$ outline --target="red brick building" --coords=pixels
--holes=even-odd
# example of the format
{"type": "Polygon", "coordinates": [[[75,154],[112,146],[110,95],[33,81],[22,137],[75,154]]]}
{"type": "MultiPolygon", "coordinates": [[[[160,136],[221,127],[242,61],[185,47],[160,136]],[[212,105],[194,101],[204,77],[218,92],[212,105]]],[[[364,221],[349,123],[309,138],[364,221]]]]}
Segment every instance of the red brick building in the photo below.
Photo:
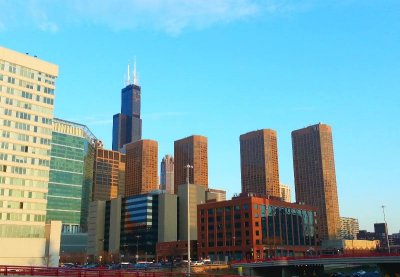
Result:
{"type": "MultiPolygon", "coordinates": [[[[171,242],[165,242],[157,243],[156,248],[157,261],[171,261],[173,260],[178,261],[187,260],[188,255],[187,241],[173,241],[171,242]]],[[[198,258],[197,253],[197,240],[191,240],[191,260],[195,260],[198,258]]]]}
{"type": "Polygon", "coordinates": [[[282,256],[299,256],[318,251],[317,245],[319,241],[316,228],[316,212],[314,207],[293,203],[289,203],[278,200],[255,196],[251,194],[242,194],[229,200],[220,202],[210,202],[198,205],[198,251],[200,258],[208,257],[214,260],[223,260],[227,259],[234,260],[248,259],[253,260],[261,260],[269,257],[282,256]]]}

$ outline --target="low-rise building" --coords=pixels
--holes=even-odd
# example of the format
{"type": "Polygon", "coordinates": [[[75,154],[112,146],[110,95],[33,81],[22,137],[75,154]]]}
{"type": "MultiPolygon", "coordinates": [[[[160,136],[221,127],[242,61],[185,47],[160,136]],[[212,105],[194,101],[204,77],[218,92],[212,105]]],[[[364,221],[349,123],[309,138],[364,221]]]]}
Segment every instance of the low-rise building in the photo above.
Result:
{"type": "Polygon", "coordinates": [[[231,259],[240,260],[244,259],[253,260],[261,260],[269,257],[280,256],[294,256],[303,255],[310,251],[317,252],[319,239],[316,230],[316,212],[314,207],[294,203],[290,203],[251,194],[242,194],[230,200],[219,202],[210,202],[198,205],[197,215],[198,237],[198,250],[200,258],[208,257],[214,260],[222,260],[231,259]]]}

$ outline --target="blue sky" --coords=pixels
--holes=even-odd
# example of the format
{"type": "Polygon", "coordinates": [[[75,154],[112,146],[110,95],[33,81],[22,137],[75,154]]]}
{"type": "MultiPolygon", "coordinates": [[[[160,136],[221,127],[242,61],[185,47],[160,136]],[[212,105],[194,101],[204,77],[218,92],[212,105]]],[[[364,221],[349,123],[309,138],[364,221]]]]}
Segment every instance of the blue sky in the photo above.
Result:
{"type": "Polygon", "coordinates": [[[67,0],[0,0],[0,45],[59,64],[60,70],[56,91],[55,116],[87,125],[98,138],[102,139],[107,147],[111,147],[112,115],[120,111],[120,90],[123,86],[127,64],[136,57],[142,93],[143,137],[159,141],[159,157],[173,152],[173,141],[194,134],[206,135],[209,140],[209,187],[225,189],[229,196],[240,191],[239,135],[256,129],[271,128],[277,131],[281,182],[289,184],[294,192],[293,171],[290,134],[293,130],[320,122],[332,125],[341,216],[354,217],[359,219],[361,229],[373,230],[373,223],[384,221],[381,206],[386,204],[386,215],[390,232],[400,232],[400,218],[400,4],[398,0],[373,1],[369,0],[235,0],[163,0],[117,0],[111,1],[67,0]]]}

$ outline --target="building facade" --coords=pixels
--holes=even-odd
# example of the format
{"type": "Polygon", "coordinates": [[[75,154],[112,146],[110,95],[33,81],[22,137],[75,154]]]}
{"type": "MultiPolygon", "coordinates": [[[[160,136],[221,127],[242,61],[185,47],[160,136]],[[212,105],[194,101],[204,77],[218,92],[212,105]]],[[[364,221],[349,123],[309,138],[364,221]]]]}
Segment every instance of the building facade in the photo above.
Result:
{"type": "Polygon", "coordinates": [[[324,124],[319,124],[300,129],[292,132],[292,143],[295,185],[296,197],[296,201],[317,207],[318,214],[319,230],[322,239],[335,239],[340,238],[340,221],[338,197],[336,181],[335,167],[331,127],[324,124]]]}
{"type": "Polygon", "coordinates": [[[89,243],[88,254],[95,258],[104,255],[109,257],[114,256],[116,261],[120,257],[122,261],[134,261],[141,260],[151,261],[156,258],[156,242],[177,241],[178,226],[177,209],[178,204],[176,195],[163,193],[164,192],[159,190],[149,193],[125,197],[119,197],[106,201],[95,201],[90,204],[89,233],[88,239],[89,243]]]}
{"type": "Polygon", "coordinates": [[[309,251],[317,251],[316,214],[315,208],[309,206],[269,199],[264,196],[255,196],[242,194],[228,201],[212,202],[198,205],[198,252],[200,257],[208,257],[214,260],[224,261],[227,257],[231,260],[258,260],[278,256],[303,256],[309,251]]]}
{"type": "Polygon", "coordinates": [[[129,77],[128,79],[127,86],[121,90],[121,112],[113,116],[113,126],[112,149],[115,151],[122,149],[125,144],[136,141],[141,140],[142,136],[141,102],[141,88],[138,84],[136,74],[136,66],[135,64],[133,83],[131,84],[129,77]]]}
{"type": "Polygon", "coordinates": [[[281,183],[280,186],[280,196],[282,200],[282,201],[289,202],[290,204],[291,200],[291,191],[290,186],[286,185],[281,183]]]}
{"type": "Polygon", "coordinates": [[[95,145],[97,140],[87,127],[83,125],[59,119],[54,119],[53,124],[53,130],[51,148],[50,175],[49,180],[49,189],[47,197],[48,202],[47,209],[47,220],[58,220],[62,221],[62,228],[63,233],[70,233],[87,232],[87,225],[88,207],[92,192],[93,180],[93,173],[95,153],[95,145]]]}
{"type": "Polygon", "coordinates": [[[241,172],[242,193],[254,193],[262,195],[266,195],[276,197],[280,197],[279,176],[278,154],[277,147],[277,136],[276,131],[268,129],[264,129],[247,133],[240,136],[240,150],[241,172]]]}
{"type": "Polygon", "coordinates": [[[160,185],[160,189],[172,194],[174,193],[174,160],[172,156],[168,155],[167,155],[162,159],[161,164],[160,185]]]}
{"type": "Polygon", "coordinates": [[[108,200],[120,196],[124,196],[125,184],[125,155],[117,151],[108,150],[103,148],[101,143],[98,143],[96,151],[94,170],[94,181],[92,197],[92,201],[103,200],[108,200]]]}
{"type": "Polygon", "coordinates": [[[125,192],[125,196],[129,196],[143,194],[158,189],[158,142],[151,140],[138,140],[140,141],[133,142],[126,145],[126,171],[125,192]]]}
{"type": "Polygon", "coordinates": [[[226,191],[217,189],[208,188],[206,191],[206,201],[214,199],[216,201],[225,201],[226,199],[226,191]]]}
{"type": "Polygon", "coordinates": [[[189,183],[194,184],[201,185],[207,188],[208,186],[208,145],[207,138],[202,136],[195,135],[178,140],[174,142],[174,194],[178,193],[178,186],[186,183],[186,170],[185,166],[189,165],[193,166],[189,173],[189,183]]]}
{"type": "Polygon", "coordinates": [[[341,228],[341,238],[343,239],[352,240],[357,239],[357,235],[359,232],[359,226],[358,219],[354,218],[342,217],[340,218],[341,228]]]}
{"type": "Polygon", "coordinates": [[[0,258],[0,264],[30,264],[41,265],[44,259],[46,244],[46,219],[47,199],[50,165],[50,149],[51,149],[55,83],[58,75],[58,66],[31,56],[0,47],[0,172],[0,247],[2,254],[0,258]],[[15,253],[13,263],[2,255],[14,255],[10,247],[17,249],[27,249],[26,253],[15,253]],[[30,243],[35,244],[36,248],[29,247],[30,243]]]}

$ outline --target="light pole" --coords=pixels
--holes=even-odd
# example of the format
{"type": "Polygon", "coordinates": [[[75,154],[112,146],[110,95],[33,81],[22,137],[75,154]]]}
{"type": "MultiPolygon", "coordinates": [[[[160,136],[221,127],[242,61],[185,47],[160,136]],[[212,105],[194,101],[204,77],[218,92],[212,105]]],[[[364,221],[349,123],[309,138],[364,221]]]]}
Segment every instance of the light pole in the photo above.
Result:
{"type": "Polygon", "coordinates": [[[134,236],[136,237],[137,241],[136,246],[136,251],[137,249],[136,254],[136,261],[137,263],[139,259],[139,255],[138,252],[139,254],[138,249],[138,241],[141,236],[139,235],[134,236]]]}
{"type": "Polygon", "coordinates": [[[386,219],[385,214],[385,205],[380,206],[382,207],[384,219],[385,227],[386,238],[387,242],[388,251],[389,255],[391,253],[390,249],[390,245],[388,235],[388,231],[386,219]]]}
{"type": "Polygon", "coordinates": [[[190,182],[189,173],[190,168],[192,168],[194,167],[188,164],[185,166],[186,170],[186,174],[187,192],[187,229],[188,235],[187,233],[188,239],[188,276],[190,276],[190,203],[189,199],[190,195],[189,191],[190,187],[190,182]]]}

